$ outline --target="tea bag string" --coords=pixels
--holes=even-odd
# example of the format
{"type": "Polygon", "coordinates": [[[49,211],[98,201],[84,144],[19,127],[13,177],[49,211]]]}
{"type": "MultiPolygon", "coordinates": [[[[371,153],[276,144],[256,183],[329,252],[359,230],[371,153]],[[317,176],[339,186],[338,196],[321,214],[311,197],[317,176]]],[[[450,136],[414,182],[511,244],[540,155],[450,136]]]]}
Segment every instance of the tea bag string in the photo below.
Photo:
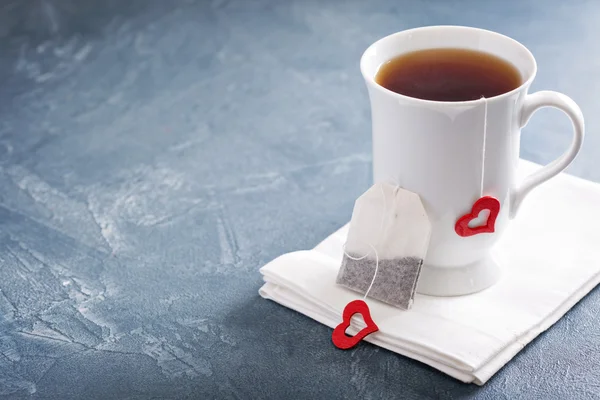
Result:
{"type": "MultiPolygon", "coordinates": [[[[369,286],[363,297],[365,301],[367,297],[374,284],[378,272],[379,262],[379,258],[377,250],[371,243],[366,243],[373,250],[361,257],[354,257],[347,253],[345,249],[346,245],[344,243],[343,249],[344,255],[350,259],[355,261],[359,261],[364,259],[373,253],[374,253],[376,261],[375,270],[373,277],[369,286]]],[[[385,194],[382,187],[380,187],[384,204],[380,226],[379,235],[378,239],[377,244],[380,244],[384,233],[384,229],[385,217],[387,213],[387,203],[385,194]]],[[[395,207],[396,200],[396,196],[394,195],[393,203],[392,207],[395,207]]],[[[398,190],[400,186],[398,184],[395,189],[394,194],[398,190]]]]}
{"type": "Polygon", "coordinates": [[[480,185],[480,197],[483,197],[484,193],[485,164],[486,148],[487,129],[488,107],[488,103],[486,98],[483,95],[481,98],[484,104],[484,111],[483,134],[482,147],[481,158],[481,162],[480,185]]]}
{"type": "MultiPolygon", "coordinates": [[[[375,281],[378,272],[379,262],[379,258],[378,253],[376,249],[372,244],[368,243],[367,243],[371,248],[375,255],[376,260],[375,271],[372,279],[368,288],[363,297],[363,300],[367,300],[366,299],[375,281]]],[[[352,260],[357,261],[363,260],[371,254],[371,252],[370,252],[365,255],[361,257],[356,258],[348,254],[344,248],[344,252],[345,256],[352,260]]]]}

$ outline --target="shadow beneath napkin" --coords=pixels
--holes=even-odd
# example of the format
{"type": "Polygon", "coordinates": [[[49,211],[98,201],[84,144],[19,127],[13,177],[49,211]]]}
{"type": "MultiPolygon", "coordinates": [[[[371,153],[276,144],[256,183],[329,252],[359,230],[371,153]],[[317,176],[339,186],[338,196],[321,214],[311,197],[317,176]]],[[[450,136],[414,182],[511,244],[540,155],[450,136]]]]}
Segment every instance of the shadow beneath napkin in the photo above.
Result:
{"type": "Polygon", "coordinates": [[[234,387],[244,388],[244,393],[250,398],[325,398],[342,399],[365,398],[443,399],[473,398],[483,388],[462,383],[422,363],[399,355],[366,342],[361,342],[357,347],[346,351],[335,348],[331,341],[332,330],[297,312],[257,297],[234,309],[228,314],[224,322],[229,331],[243,332],[246,342],[237,347],[237,357],[229,360],[228,379],[234,387]]]}

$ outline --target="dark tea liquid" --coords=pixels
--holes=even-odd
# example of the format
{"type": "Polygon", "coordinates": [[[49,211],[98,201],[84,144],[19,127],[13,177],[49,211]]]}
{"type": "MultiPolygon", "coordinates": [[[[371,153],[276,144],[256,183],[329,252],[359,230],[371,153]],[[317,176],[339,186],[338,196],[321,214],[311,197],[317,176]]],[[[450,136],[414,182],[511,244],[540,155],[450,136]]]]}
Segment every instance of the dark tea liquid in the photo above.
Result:
{"type": "Polygon", "coordinates": [[[415,51],[401,55],[382,64],[376,75],[375,79],[378,84],[390,90],[403,95],[421,99],[439,101],[466,101],[493,97],[510,91],[520,86],[522,82],[521,75],[515,66],[501,58],[491,54],[474,50],[450,48],[440,48],[415,51]]]}

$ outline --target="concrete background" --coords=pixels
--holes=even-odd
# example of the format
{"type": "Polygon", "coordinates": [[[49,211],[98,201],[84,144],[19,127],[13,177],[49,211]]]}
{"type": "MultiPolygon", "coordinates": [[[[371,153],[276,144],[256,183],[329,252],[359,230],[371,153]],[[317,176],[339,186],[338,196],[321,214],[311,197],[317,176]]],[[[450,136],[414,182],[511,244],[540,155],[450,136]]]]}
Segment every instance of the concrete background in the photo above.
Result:
{"type": "MultiPolygon", "coordinates": [[[[358,67],[359,56],[371,42],[392,32],[422,25],[457,24],[489,28],[516,38],[531,49],[541,67],[533,89],[561,90],[580,103],[586,117],[588,135],[583,152],[568,172],[600,182],[599,150],[600,60],[599,41],[600,3],[592,1],[525,0],[521,1],[421,0],[327,1],[225,0],[203,1],[0,0],[0,398],[68,399],[72,398],[125,399],[176,398],[225,399],[393,398],[416,399],[600,399],[600,290],[596,290],[524,350],[484,387],[462,384],[422,364],[364,343],[348,353],[336,350],[330,343],[331,330],[301,315],[258,297],[259,267],[282,253],[311,247],[350,219],[354,199],[370,185],[370,107],[358,67]]],[[[546,110],[537,114],[524,132],[521,157],[540,163],[550,162],[566,148],[571,136],[568,119],[558,111],[546,110]]]]}

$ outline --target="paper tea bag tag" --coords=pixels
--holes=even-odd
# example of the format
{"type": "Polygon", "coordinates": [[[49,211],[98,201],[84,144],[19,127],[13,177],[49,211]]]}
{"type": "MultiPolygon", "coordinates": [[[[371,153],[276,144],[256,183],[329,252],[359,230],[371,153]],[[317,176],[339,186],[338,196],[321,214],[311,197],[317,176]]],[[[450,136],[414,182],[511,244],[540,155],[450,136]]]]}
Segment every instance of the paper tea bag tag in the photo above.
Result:
{"type": "Polygon", "coordinates": [[[428,249],[431,232],[431,224],[419,195],[395,185],[384,183],[377,183],[357,199],[355,203],[341,266],[337,277],[336,283],[362,294],[405,310],[411,307],[421,268],[428,249]]]}

